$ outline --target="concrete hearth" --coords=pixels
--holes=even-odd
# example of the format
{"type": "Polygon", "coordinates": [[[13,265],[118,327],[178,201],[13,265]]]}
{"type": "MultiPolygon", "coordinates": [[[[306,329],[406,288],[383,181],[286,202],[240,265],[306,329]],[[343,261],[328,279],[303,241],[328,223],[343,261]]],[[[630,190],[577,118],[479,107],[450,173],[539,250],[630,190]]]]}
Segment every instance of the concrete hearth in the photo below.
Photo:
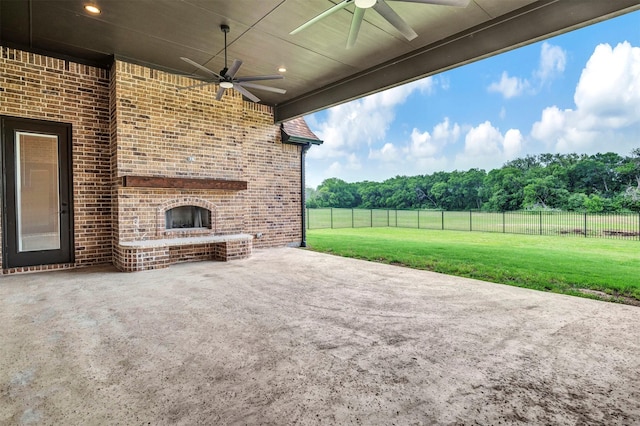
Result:
{"type": "Polygon", "coordinates": [[[156,239],[152,240],[124,242],[119,243],[114,254],[114,264],[120,271],[131,272],[164,268],[172,264],[189,261],[208,260],[226,261],[247,258],[252,254],[253,236],[248,234],[236,234],[234,235],[218,235],[156,239]]]}

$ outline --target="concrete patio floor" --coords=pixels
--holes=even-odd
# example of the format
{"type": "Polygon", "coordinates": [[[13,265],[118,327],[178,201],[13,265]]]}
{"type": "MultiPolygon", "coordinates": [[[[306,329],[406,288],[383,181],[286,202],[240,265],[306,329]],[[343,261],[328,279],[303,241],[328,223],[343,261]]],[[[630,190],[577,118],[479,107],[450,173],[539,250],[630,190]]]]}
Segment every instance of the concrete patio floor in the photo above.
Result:
{"type": "Polygon", "coordinates": [[[2,277],[0,283],[0,424],[403,424],[509,424],[529,422],[536,424],[640,424],[640,308],[546,293],[287,248],[256,251],[250,259],[226,263],[206,262],[173,265],[168,269],[126,274],[106,267],[2,277]]]}

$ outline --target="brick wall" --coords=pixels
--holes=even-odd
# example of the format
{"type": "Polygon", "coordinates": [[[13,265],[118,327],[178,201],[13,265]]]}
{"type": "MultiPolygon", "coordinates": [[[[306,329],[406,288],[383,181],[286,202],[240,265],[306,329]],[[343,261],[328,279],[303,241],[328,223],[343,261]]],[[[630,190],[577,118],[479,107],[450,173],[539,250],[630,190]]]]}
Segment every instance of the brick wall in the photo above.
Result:
{"type": "Polygon", "coordinates": [[[254,247],[270,246],[273,240],[278,246],[290,243],[299,243],[301,239],[301,221],[300,166],[301,146],[281,144],[279,127],[273,126],[271,117],[267,118],[249,110],[245,115],[246,122],[252,124],[247,130],[246,139],[248,145],[245,150],[247,165],[246,178],[249,182],[246,204],[247,214],[247,232],[254,234],[260,232],[264,234],[264,239],[254,241],[254,247]]]}
{"type": "MultiPolygon", "coordinates": [[[[80,266],[110,262],[112,253],[111,236],[111,213],[109,137],[109,71],[3,47],[0,47],[0,114],[10,116],[68,123],[72,124],[72,146],[75,252],[76,265],[80,266]]],[[[28,268],[33,271],[39,268],[28,268]]]]}
{"type": "Polygon", "coordinates": [[[179,77],[132,64],[116,61],[111,71],[112,112],[112,154],[114,159],[113,178],[115,185],[114,210],[117,214],[115,242],[164,238],[156,233],[158,207],[179,199],[190,198],[205,200],[216,206],[216,234],[261,233],[263,237],[254,241],[254,247],[268,247],[299,243],[301,238],[300,199],[300,147],[281,144],[279,126],[275,125],[271,107],[244,101],[237,92],[228,89],[220,102],[215,100],[217,86],[213,85],[193,90],[177,91],[177,88],[198,82],[185,77],[179,77]],[[142,189],[122,186],[122,177],[128,175],[186,178],[205,178],[247,181],[247,190],[142,189]]]}
{"type": "Polygon", "coordinates": [[[74,222],[76,266],[113,262],[112,253],[118,254],[117,242],[162,238],[157,232],[157,207],[186,197],[205,201],[215,206],[217,234],[261,234],[262,238],[253,241],[253,247],[272,247],[299,243],[301,238],[300,197],[300,147],[283,144],[270,107],[247,102],[235,91],[227,90],[221,102],[215,100],[216,85],[180,92],[175,88],[198,82],[185,77],[180,77],[119,61],[115,62],[110,71],[7,48],[0,46],[0,115],[72,123],[74,222]],[[247,181],[247,190],[140,189],[122,186],[122,177],[127,175],[222,179],[247,181]]]}

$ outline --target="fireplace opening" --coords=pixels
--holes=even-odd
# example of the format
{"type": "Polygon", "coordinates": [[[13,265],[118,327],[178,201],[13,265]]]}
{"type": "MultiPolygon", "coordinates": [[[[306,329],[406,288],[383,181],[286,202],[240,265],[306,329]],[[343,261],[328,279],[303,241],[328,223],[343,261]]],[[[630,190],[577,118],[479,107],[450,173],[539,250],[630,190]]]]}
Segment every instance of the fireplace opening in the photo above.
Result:
{"type": "Polygon", "coordinates": [[[211,214],[210,210],[196,206],[181,206],[165,211],[165,230],[176,229],[211,229],[211,214]]]}

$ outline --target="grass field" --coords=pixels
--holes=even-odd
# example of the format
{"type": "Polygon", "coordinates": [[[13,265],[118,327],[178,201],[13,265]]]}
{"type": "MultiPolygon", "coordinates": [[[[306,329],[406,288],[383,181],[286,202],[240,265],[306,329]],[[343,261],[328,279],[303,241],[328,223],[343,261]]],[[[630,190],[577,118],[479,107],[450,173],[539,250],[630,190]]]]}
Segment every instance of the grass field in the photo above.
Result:
{"type": "Polygon", "coordinates": [[[311,249],[343,256],[405,266],[459,276],[553,292],[614,300],[635,304],[640,301],[640,245],[638,241],[621,240],[568,238],[544,236],[396,228],[341,228],[307,230],[307,243],[311,249]]]}

